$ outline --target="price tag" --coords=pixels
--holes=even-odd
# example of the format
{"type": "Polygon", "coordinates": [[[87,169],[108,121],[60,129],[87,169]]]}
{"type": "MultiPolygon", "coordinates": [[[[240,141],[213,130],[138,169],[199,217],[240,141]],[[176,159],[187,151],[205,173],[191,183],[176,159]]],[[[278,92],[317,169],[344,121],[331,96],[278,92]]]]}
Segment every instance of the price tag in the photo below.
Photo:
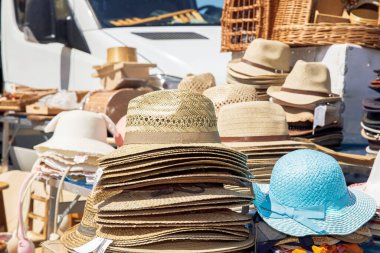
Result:
{"type": "Polygon", "coordinates": [[[101,245],[106,239],[98,237],[95,237],[94,239],[87,243],[79,247],[75,248],[74,247],[74,251],[78,253],[87,253],[92,252],[98,249],[101,245]]]}
{"type": "Polygon", "coordinates": [[[98,253],[102,253],[106,252],[106,251],[109,246],[113,241],[114,240],[105,239],[103,242],[98,248],[95,252],[98,253]]]}
{"type": "Polygon", "coordinates": [[[320,105],[316,107],[314,111],[314,115],[313,130],[314,131],[318,125],[319,126],[321,127],[325,126],[326,119],[327,105],[320,105]]]}

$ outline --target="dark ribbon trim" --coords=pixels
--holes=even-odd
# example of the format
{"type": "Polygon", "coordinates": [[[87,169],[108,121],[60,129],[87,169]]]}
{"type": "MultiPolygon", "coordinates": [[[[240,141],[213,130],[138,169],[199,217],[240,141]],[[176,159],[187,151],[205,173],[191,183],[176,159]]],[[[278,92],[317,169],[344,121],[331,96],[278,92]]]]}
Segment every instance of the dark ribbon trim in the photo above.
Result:
{"type": "Polygon", "coordinates": [[[260,64],[252,62],[246,59],[243,58],[242,57],[241,62],[243,62],[254,67],[262,69],[268,71],[278,74],[289,73],[289,72],[285,70],[281,70],[273,68],[260,64]]]}
{"type": "Polygon", "coordinates": [[[224,142],[261,142],[278,141],[289,140],[291,136],[287,135],[275,135],[273,136],[256,136],[238,137],[221,137],[221,141],[224,142]]]}
{"type": "Polygon", "coordinates": [[[336,95],[331,93],[327,93],[321,92],[311,91],[295,89],[288,88],[282,87],[281,90],[282,91],[290,93],[301,94],[305,95],[309,95],[323,97],[334,97],[338,95],[336,95]]]}

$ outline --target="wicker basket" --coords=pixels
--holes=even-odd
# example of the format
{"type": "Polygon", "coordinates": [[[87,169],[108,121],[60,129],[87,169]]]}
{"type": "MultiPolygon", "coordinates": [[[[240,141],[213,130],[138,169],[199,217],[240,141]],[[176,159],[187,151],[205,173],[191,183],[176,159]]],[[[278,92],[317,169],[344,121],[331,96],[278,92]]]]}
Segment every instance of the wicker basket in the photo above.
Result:
{"type": "Polygon", "coordinates": [[[272,28],[274,21],[274,15],[278,0],[225,0],[221,22],[222,28],[222,51],[244,51],[250,43],[256,38],[270,38],[272,28]]]}
{"type": "Polygon", "coordinates": [[[342,23],[319,23],[317,24],[309,23],[313,18],[316,1],[314,0],[280,0],[277,14],[274,25],[271,39],[280,41],[288,44],[292,46],[318,46],[336,44],[344,44],[348,43],[376,49],[380,48],[380,26],[363,25],[342,23]]]}

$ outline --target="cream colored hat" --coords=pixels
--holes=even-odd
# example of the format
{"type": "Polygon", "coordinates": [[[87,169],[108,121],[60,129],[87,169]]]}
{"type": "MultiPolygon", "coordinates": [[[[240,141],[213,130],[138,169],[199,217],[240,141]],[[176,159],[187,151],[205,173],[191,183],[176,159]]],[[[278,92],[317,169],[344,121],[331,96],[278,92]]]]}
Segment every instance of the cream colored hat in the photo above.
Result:
{"type": "Polygon", "coordinates": [[[205,74],[195,75],[191,74],[187,75],[179,84],[178,87],[179,90],[196,92],[201,94],[207,89],[216,86],[215,78],[214,77],[211,73],[203,73],[205,74]]]}
{"type": "Polygon", "coordinates": [[[45,132],[55,132],[49,140],[34,147],[39,153],[51,150],[68,153],[79,154],[85,154],[93,156],[101,156],[111,152],[115,149],[107,143],[107,128],[112,132],[114,131],[115,127],[114,123],[104,114],[77,110],[64,112],[59,114],[49,122],[45,129],[45,132]]]}
{"type": "Polygon", "coordinates": [[[243,102],[254,101],[256,100],[256,89],[250,85],[240,84],[233,84],[235,85],[227,84],[223,85],[219,85],[208,89],[202,94],[207,97],[213,102],[217,116],[222,107],[226,105],[231,104],[243,102]]]}
{"type": "Polygon", "coordinates": [[[267,94],[276,99],[290,104],[301,105],[305,105],[339,101],[342,99],[337,95],[331,93],[331,87],[330,74],[328,69],[324,64],[315,62],[306,62],[299,60],[295,65],[292,71],[286,79],[282,87],[270,87],[267,92],[267,94]]]}
{"type": "Polygon", "coordinates": [[[369,177],[366,183],[362,184],[358,184],[350,186],[350,188],[351,188],[362,191],[366,193],[375,199],[377,204],[377,208],[380,209],[380,153],[377,154],[377,155],[373,166],[369,177]]]}
{"type": "Polygon", "coordinates": [[[126,133],[124,141],[125,145],[108,155],[101,158],[101,161],[114,160],[121,157],[129,156],[133,154],[162,149],[168,149],[184,147],[206,147],[218,149],[228,149],[228,153],[233,151],[220,143],[220,139],[217,127],[217,120],[214,107],[212,101],[203,95],[188,91],[170,90],[152,92],[136,98],[131,101],[128,106],[126,125],[126,133]]]}
{"type": "MultiPolygon", "coordinates": [[[[261,39],[255,39],[249,46],[240,62],[231,62],[228,67],[235,72],[249,76],[263,76],[283,74],[289,71],[290,65],[290,47],[286,44],[281,42],[261,39]]],[[[233,75],[233,71],[229,74],[233,75]]]]}
{"type": "Polygon", "coordinates": [[[231,147],[255,146],[274,145],[285,145],[302,144],[298,142],[291,141],[289,136],[285,113],[281,106],[265,101],[257,101],[255,102],[247,102],[229,105],[223,107],[219,114],[218,123],[218,127],[222,142],[231,147]]]}

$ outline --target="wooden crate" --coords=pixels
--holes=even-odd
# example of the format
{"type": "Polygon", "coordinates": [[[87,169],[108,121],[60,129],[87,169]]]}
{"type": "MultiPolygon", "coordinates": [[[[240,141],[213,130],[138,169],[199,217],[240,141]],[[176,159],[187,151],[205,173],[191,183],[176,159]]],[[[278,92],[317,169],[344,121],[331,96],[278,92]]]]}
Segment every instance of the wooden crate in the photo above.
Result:
{"type": "Polygon", "coordinates": [[[65,110],[58,108],[49,108],[48,106],[38,103],[32,103],[34,104],[27,105],[26,108],[26,113],[30,114],[45,115],[56,115],[65,110]]]}

